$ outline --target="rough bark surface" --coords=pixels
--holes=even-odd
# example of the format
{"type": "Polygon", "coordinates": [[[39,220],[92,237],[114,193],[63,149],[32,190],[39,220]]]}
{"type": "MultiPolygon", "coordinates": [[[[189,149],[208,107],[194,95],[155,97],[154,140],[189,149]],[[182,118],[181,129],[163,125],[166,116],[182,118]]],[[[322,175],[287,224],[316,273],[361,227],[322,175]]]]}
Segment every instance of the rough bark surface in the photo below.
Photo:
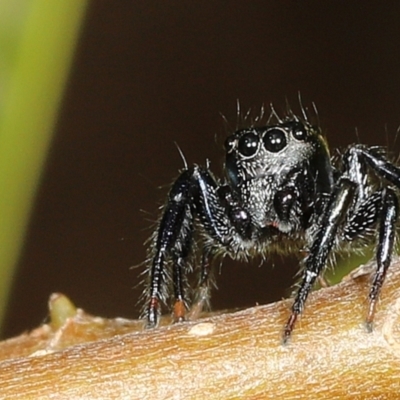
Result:
{"type": "Polygon", "coordinates": [[[282,328],[287,319],[291,301],[287,300],[238,312],[221,314],[182,324],[163,326],[155,330],[143,331],[141,321],[111,320],[91,316],[74,307],[64,295],[52,295],[50,302],[51,323],[40,327],[29,333],[0,343],[0,398],[15,399],[203,399],[400,399],[400,264],[398,259],[390,269],[383,289],[375,320],[375,330],[368,334],[363,323],[366,312],[371,269],[371,265],[359,268],[337,285],[314,292],[310,297],[304,314],[296,327],[290,343],[284,347],[281,343],[282,328]]]}

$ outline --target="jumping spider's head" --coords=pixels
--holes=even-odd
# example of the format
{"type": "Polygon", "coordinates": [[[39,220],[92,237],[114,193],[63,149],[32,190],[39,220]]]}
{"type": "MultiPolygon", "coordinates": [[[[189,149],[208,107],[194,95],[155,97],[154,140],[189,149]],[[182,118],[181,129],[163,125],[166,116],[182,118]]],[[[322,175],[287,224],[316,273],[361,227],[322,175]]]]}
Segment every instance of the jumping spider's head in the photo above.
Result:
{"type": "Polygon", "coordinates": [[[316,204],[321,204],[320,200],[331,192],[333,180],[329,153],[326,142],[319,129],[309,123],[298,118],[288,118],[274,124],[270,124],[262,127],[253,127],[239,130],[227,138],[225,143],[226,155],[225,168],[228,182],[236,201],[246,208],[251,220],[262,229],[272,226],[282,232],[297,230],[299,226],[307,224],[310,215],[314,213],[316,204]]]}
{"type": "Polygon", "coordinates": [[[243,184],[255,179],[273,182],[278,185],[295,169],[302,168],[306,165],[310,165],[315,172],[317,180],[331,174],[330,159],[327,144],[319,128],[297,118],[288,118],[278,123],[260,127],[253,127],[239,130],[227,138],[225,142],[226,156],[225,168],[230,185],[234,188],[238,188],[243,184]]]}

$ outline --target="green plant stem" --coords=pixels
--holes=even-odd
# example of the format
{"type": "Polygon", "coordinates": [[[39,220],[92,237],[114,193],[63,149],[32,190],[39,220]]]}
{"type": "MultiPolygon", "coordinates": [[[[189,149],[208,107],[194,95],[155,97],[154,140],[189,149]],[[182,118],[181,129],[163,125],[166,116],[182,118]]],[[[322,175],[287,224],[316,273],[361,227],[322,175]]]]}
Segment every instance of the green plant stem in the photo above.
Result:
{"type": "Polygon", "coordinates": [[[0,19],[7,19],[7,29],[3,27],[0,32],[0,43],[9,59],[5,59],[4,75],[0,80],[3,87],[0,93],[0,322],[3,317],[13,275],[13,271],[19,257],[36,191],[48,150],[64,88],[70,67],[75,45],[87,3],[85,0],[72,0],[57,2],[50,2],[46,0],[18,1],[11,0],[0,3],[0,19]]]}

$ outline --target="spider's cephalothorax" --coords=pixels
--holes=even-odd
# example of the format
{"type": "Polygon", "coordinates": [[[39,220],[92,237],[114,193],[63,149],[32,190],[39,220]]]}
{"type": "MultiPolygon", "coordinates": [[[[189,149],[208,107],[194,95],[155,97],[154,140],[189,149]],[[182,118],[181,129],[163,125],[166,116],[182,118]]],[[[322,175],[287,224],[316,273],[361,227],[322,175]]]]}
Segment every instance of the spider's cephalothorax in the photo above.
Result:
{"type": "Polygon", "coordinates": [[[185,287],[185,273],[189,268],[195,240],[202,253],[197,305],[208,302],[210,279],[210,258],[219,254],[246,259],[259,255],[265,258],[269,251],[283,249],[308,254],[303,261],[302,277],[283,336],[285,342],[290,336],[296,321],[317,278],[321,276],[331,253],[340,246],[372,233],[377,242],[377,268],[369,295],[369,306],[366,319],[367,327],[371,329],[377,301],[393,251],[398,210],[397,190],[400,186],[400,169],[387,160],[381,148],[358,145],[349,146],[336,164],[331,162],[326,142],[319,129],[292,114],[286,118],[265,126],[238,130],[225,140],[226,159],[225,164],[226,178],[221,181],[214,178],[208,167],[193,166],[184,170],[172,185],[158,229],[155,234],[151,254],[145,312],[148,328],[157,326],[161,303],[169,298],[169,281],[171,276],[173,289],[175,322],[184,320],[187,303],[185,287]],[[201,235],[193,236],[194,230],[198,230],[201,235]]]}

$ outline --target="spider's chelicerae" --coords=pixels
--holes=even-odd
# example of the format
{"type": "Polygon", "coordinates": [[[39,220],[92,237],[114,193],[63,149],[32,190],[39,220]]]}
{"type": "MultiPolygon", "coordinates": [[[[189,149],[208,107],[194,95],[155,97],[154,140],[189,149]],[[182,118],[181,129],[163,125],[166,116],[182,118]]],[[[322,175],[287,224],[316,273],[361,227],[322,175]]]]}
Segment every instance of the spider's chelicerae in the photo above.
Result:
{"type": "Polygon", "coordinates": [[[316,279],[322,276],[330,254],[346,245],[352,246],[356,240],[371,238],[377,242],[376,253],[377,267],[368,297],[369,302],[366,318],[367,329],[371,330],[377,302],[393,252],[398,214],[398,189],[400,185],[400,169],[388,160],[383,149],[359,144],[351,145],[335,160],[331,159],[326,141],[319,128],[309,122],[306,115],[300,118],[291,112],[281,120],[274,111],[265,126],[253,126],[238,130],[225,140],[225,176],[222,180],[215,178],[207,165],[186,167],[173,184],[153,239],[148,286],[146,290],[145,317],[149,328],[157,326],[160,313],[160,304],[173,296],[173,316],[175,321],[184,321],[188,303],[186,285],[186,272],[190,270],[196,246],[201,256],[198,260],[200,265],[199,281],[194,302],[198,308],[209,301],[210,285],[210,261],[214,256],[227,255],[234,259],[248,259],[258,255],[265,258],[271,250],[283,247],[306,256],[302,262],[302,276],[283,335],[284,343],[288,340],[316,279]]]}

